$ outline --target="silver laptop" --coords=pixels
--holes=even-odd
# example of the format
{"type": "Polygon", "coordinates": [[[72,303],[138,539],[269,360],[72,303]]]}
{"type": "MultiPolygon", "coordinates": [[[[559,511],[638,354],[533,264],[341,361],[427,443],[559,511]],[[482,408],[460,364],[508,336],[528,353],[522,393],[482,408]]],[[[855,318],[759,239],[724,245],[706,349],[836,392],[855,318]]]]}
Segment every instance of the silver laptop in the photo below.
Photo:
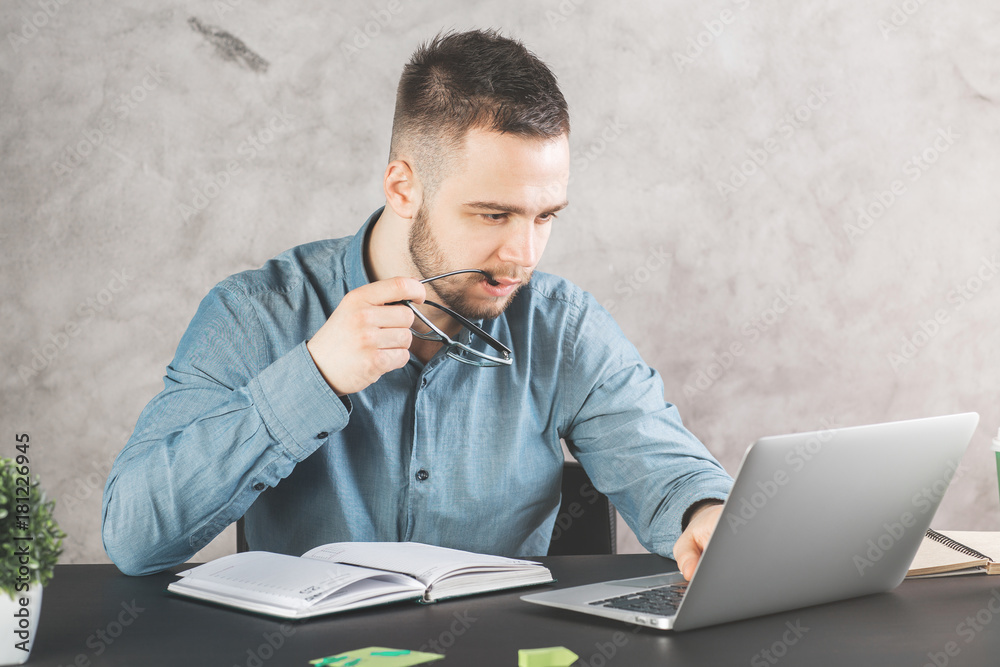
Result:
{"type": "Polygon", "coordinates": [[[663,629],[685,630],[890,590],[901,583],[979,422],[978,413],[963,414],[763,438],[747,449],[717,527],[689,583],[678,572],[606,582],[521,596],[526,601],[663,629]]]}

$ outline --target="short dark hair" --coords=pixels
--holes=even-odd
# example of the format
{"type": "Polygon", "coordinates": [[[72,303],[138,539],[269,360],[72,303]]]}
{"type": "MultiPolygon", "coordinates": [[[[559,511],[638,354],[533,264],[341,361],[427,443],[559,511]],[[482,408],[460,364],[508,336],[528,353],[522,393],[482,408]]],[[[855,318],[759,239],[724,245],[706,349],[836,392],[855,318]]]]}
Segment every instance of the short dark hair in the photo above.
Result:
{"type": "Polygon", "coordinates": [[[404,69],[398,86],[390,150],[390,162],[409,152],[429,198],[443,176],[448,158],[460,147],[468,131],[477,128],[544,140],[568,134],[570,129],[567,104],[550,69],[518,41],[504,37],[494,30],[474,30],[468,32],[439,34],[432,40],[418,47],[404,69]]]}

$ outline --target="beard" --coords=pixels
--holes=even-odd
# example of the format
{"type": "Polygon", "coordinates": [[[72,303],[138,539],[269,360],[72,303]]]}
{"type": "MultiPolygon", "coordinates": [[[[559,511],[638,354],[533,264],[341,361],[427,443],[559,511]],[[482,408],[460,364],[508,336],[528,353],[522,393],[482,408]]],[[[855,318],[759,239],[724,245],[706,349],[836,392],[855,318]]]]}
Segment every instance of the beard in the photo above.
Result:
{"type": "MultiPolygon", "coordinates": [[[[484,277],[480,274],[461,274],[438,280],[428,284],[440,298],[443,304],[470,320],[493,319],[503,313],[523,286],[529,282],[532,273],[520,271],[515,266],[508,269],[482,269],[494,277],[520,278],[521,282],[513,292],[505,297],[488,297],[473,299],[468,295],[484,277]]],[[[411,224],[408,237],[408,246],[411,259],[423,279],[428,278],[461,268],[481,268],[448,266],[439,245],[431,232],[427,211],[423,201],[411,224]]]]}

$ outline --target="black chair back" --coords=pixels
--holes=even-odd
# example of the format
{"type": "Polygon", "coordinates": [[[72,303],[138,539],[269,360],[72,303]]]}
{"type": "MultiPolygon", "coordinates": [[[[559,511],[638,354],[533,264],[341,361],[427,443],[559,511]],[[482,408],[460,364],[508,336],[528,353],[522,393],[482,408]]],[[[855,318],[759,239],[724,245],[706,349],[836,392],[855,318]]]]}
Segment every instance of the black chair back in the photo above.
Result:
{"type": "Polygon", "coordinates": [[[561,506],[554,526],[548,555],[590,555],[613,554],[617,553],[616,532],[616,513],[608,498],[596,490],[581,464],[575,461],[565,461],[563,469],[561,506]]]}

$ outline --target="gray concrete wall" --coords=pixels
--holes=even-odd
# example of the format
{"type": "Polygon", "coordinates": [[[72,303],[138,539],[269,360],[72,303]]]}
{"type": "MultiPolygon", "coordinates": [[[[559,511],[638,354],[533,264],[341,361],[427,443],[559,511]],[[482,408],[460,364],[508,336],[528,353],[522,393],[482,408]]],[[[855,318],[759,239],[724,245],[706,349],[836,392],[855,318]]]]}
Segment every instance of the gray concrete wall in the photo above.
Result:
{"type": "MultiPolygon", "coordinates": [[[[162,387],[161,376],[201,298],[214,283],[304,241],[351,234],[380,203],[395,87],[402,65],[417,44],[443,28],[500,27],[520,38],[555,69],[571,107],[573,164],[569,209],[561,216],[541,268],[569,277],[604,301],[666,384],[667,398],[732,473],[748,443],[763,435],[975,410],[984,417],[935,525],[971,529],[999,529],[997,482],[989,441],[1000,423],[1000,224],[1000,113],[1000,6],[988,0],[924,4],[896,0],[776,3],[719,0],[618,3],[583,0],[537,2],[293,1],[5,0],[0,7],[0,282],[0,428],[3,456],[13,453],[15,433],[30,433],[33,470],[41,475],[67,534],[64,562],[105,562],[100,536],[100,495],[109,463],[125,442],[143,405],[162,387]],[[212,36],[214,25],[245,45],[212,36]]],[[[199,556],[212,557],[233,549],[231,529],[199,556]]],[[[626,534],[623,550],[640,547],[626,534]]]]}

